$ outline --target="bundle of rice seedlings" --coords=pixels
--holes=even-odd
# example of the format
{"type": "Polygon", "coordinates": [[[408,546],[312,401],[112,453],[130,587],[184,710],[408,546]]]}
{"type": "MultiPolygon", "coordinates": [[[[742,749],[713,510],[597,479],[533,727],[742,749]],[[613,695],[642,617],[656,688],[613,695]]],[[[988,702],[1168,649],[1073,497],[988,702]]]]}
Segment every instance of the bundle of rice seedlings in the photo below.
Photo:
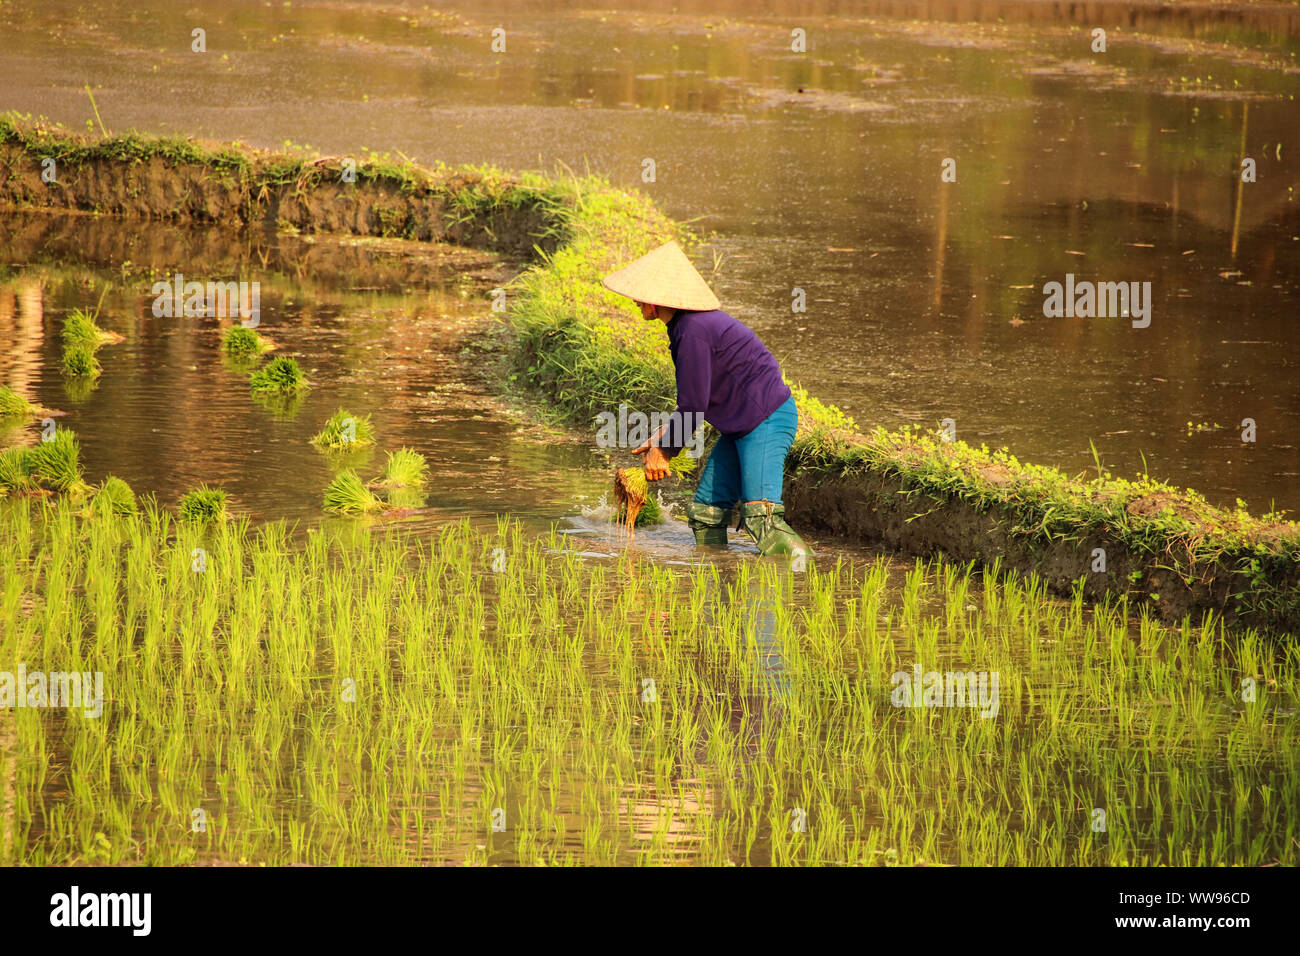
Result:
{"type": "Polygon", "coordinates": [[[134,493],[125,481],[110,474],[96,490],[90,504],[92,512],[104,516],[129,516],[137,513],[137,505],[134,493]]]}
{"type": "Polygon", "coordinates": [[[273,347],[270,341],[253,330],[242,325],[234,325],[224,333],[222,341],[222,349],[228,355],[238,357],[251,357],[259,355],[269,350],[273,347]]]}
{"type": "Polygon", "coordinates": [[[333,414],[324,427],[311,441],[319,447],[337,450],[348,450],[373,444],[375,439],[370,416],[357,416],[344,409],[339,409],[333,414]]]}
{"type": "Polygon", "coordinates": [[[359,514],[383,510],[385,504],[365,486],[355,471],[351,469],[346,469],[336,476],[327,487],[324,494],[324,511],[341,514],[359,514]]]}
{"type": "Polygon", "coordinates": [[[79,447],[73,432],[66,428],[57,430],[51,441],[43,441],[25,450],[26,466],[36,485],[53,491],[68,492],[84,488],[79,461],[79,447]]]}
{"type": "Polygon", "coordinates": [[[227,492],[204,484],[182,496],[178,503],[177,511],[181,520],[199,523],[224,520],[226,515],[227,492]]]}
{"type": "Polygon", "coordinates": [[[7,386],[0,385],[0,419],[11,418],[28,418],[39,414],[41,409],[23,398],[7,386]]]}
{"type": "Polygon", "coordinates": [[[70,313],[65,321],[62,331],[62,338],[65,350],[74,346],[84,346],[92,350],[102,345],[121,341],[123,337],[100,328],[89,313],[78,308],[70,313]]]}
{"type": "Polygon", "coordinates": [[[99,376],[102,371],[102,367],[94,354],[93,348],[83,344],[65,345],[62,361],[65,374],[75,378],[93,378],[99,376]]]}
{"type": "Polygon", "coordinates": [[[683,449],[681,452],[668,461],[668,465],[671,477],[680,479],[693,472],[697,465],[697,459],[691,457],[687,450],[683,449]]]}
{"type": "Polygon", "coordinates": [[[0,451],[0,494],[18,494],[32,490],[36,487],[31,474],[30,448],[19,446],[0,451]]]}
{"type": "Polygon", "coordinates": [[[388,454],[385,470],[381,476],[371,483],[375,486],[389,488],[422,487],[425,483],[428,470],[428,465],[424,456],[410,448],[404,447],[388,454]]]}
{"type": "Polygon", "coordinates": [[[655,524],[662,520],[662,513],[655,496],[650,493],[649,486],[643,467],[616,469],[614,479],[614,497],[617,509],[617,520],[625,525],[630,538],[634,536],[634,527],[655,524]]]}
{"type": "Polygon", "coordinates": [[[250,377],[250,385],[254,394],[291,394],[309,387],[301,368],[294,359],[282,356],[274,359],[266,365],[254,371],[250,377]]]}

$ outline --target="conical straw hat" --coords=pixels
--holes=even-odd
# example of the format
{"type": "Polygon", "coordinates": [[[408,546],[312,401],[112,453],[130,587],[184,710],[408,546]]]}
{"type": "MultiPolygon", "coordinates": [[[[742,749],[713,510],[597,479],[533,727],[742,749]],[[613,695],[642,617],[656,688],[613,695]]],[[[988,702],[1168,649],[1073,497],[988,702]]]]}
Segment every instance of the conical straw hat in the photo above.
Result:
{"type": "Polygon", "coordinates": [[[692,311],[709,311],[719,309],[720,303],[703,278],[677,244],[670,241],[604,278],[602,283],[610,290],[641,302],[692,311]]]}

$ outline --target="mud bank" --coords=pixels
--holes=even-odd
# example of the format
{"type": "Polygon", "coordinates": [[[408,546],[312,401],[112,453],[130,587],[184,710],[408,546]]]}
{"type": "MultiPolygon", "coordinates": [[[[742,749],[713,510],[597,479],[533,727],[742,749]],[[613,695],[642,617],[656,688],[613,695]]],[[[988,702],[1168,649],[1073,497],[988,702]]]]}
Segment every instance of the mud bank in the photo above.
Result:
{"type": "MultiPolygon", "coordinates": [[[[674,377],[663,328],[642,323],[627,301],[602,288],[600,277],[672,237],[689,247],[694,238],[641,197],[594,177],[507,175],[499,171],[358,162],[355,183],[343,183],[343,159],[290,157],[232,145],[208,148],[187,141],[124,137],[94,141],[10,117],[0,120],[0,204],[13,208],[75,209],[117,215],[443,241],[531,257],[534,261],[508,285],[507,321],[513,338],[512,384],[535,390],[558,416],[576,427],[593,428],[594,415],[620,406],[663,412],[674,406],[674,377]],[[58,184],[42,181],[42,160],[54,159],[58,184]]],[[[1197,494],[1150,479],[1127,481],[1100,469],[1096,478],[1070,477],[1054,469],[1020,463],[1008,452],[973,447],[919,431],[862,433],[851,419],[793,385],[800,411],[800,432],[787,463],[787,504],[791,522],[802,531],[847,536],[863,544],[1037,573],[1059,592],[1121,602],[1170,619],[1214,613],[1231,622],[1278,632],[1300,633],[1300,524],[1215,508],[1197,494]]]]}
{"type": "Polygon", "coordinates": [[[1018,462],[1006,452],[991,452],[917,433],[834,434],[823,428],[798,440],[787,463],[787,503],[802,525],[917,556],[938,555],[1037,574],[1058,594],[1079,594],[1091,601],[1123,601],[1138,614],[1145,608],[1167,620],[1216,614],[1235,624],[1288,633],[1300,632],[1300,530],[1295,523],[1213,508],[1199,494],[1151,480],[1129,481],[1104,473],[1090,480],[1018,462]]]}
{"type": "Polygon", "coordinates": [[[500,176],[490,169],[436,167],[432,169],[377,157],[313,157],[262,152],[236,143],[212,147],[188,140],[152,138],[135,134],[95,140],[9,116],[0,118],[0,206],[72,210],[127,217],[272,228],[444,242],[520,256],[552,251],[563,237],[552,229],[551,196],[536,184],[500,176]]]}

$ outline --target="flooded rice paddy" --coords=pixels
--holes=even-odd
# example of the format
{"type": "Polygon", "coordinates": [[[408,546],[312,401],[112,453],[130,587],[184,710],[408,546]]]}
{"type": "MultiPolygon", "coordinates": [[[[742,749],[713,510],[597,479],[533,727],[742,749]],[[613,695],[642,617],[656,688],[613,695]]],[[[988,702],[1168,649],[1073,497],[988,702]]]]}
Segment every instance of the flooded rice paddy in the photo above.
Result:
{"type": "MultiPolygon", "coordinates": [[[[102,674],[103,710],[0,708],[0,863],[1193,864],[1296,863],[1300,668],[1296,648],[1207,624],[1155,625],[1127,604],[1094,608],[1048,596],[1037,581],[939,562],[915,566],[826,541],[806,573],[754,558],[748,546],[702,560],[678,520],[623,541],[609,523],[607,461],[491,387],[502,344],[484,294],[518,267],[487,253],[441,247],[9,212],[0,218],[0,377],[76,432],[88,481],[116,474],[143,496],[138,516],[115,518],[27,499],[0,503],[0,662],[102,674]],[[260,404],[219,349],[222,321],[153,316],[148,287],[176,273],[261,281],[261,330],[301,364],[313,388],[291,405],[260,404]],[[396,517],[326,519],[321,494],[340,466],[371,476],[399,445],[421,451],[432,468],[422,499],[396,517]],[[100,350],[104,373],[90,388],[59,372],[59,329],[78,307],[123,340],[100,350]],[[372,416],[376,449],[338,461],[309,442],[340,407],[372,416]],[[174,520],[176,498],[202,482],[230,491],[233,522],[203,527],[174,520]],[[971,675],[971,702],[925,698],[933,675],[971,675]]],[[[647,7],[629,12],[511,6],[509,58],[483,52],[506,7],[453,16],[422,4],[239,4],[203,11],[213,54],[195,60],[169,6],[148,2],[86,18],[78,3],[0,7],[5,106],[82,126],[89,82],[109,125],[350,154],[365,147],[433,160],[586,167],[647,191],[670,213],[715,233],[705,250],[723,306],[758,330],[792,378],[871,425],[956,418],[960,438],[1077,471],[1093,463],[1090,441],[1116,473],[1150,472],[1230,502],[1295,508],[1300,397],[1296,384],[1295,72],[1293,24],[1263,15],[1117,30],[1104,61],[1088,55],[1086,24],[909,22],[865,2],[857,19],[804,16],[812,56],[789,52],[790,11],[762,19],[647,7]],[[1037,289],[1065,276],[1153,282],[1153,323],[1045,319],[1037,289]],[[1238,191],[1225,178],[1244,142],[1260,162],[1260,182],[1238,191]],[[1249,415],[1268,436],[1244,451],[1233,426],[1249,415]],[[956,157],[960,190],[938,189],[943,158],[956,157]],[[808,312],[790,312],[792,287],[807,291],[808,312]],[[641,179],[644,158],[658,158],[656,182],[641,179]]],[[[7,429],[3,443],[36,441],[32,425],[7,429]]]]}
{"type": "Polygon", "coordinates": [[[743,5],[640,3],[628,9],[530,4],[319,3],[199,5],[182,22],[159,0],[95,12],[92,29],[79,2],[55,1],[0,9],[7,106],[80,127],[93,121],[82,86],[90,83],[108,128],[197,135],[278,148],[287,142],[342,156],[368,149],[430,160],[551,168],[556,160],[645,190],[670,214],[712,232],[720,269],[710,277],[725,307],[758,330],[792,377],[865,423],[893,426],[954,418],[960,438],[1074,472],[1094,465],[1090,441],[1118,476],[1151,475],[1205,492],[1216,504],[1300,510],[1300,391],[1297,387],[1300,224],[1296,208],[1299,26],[1287,5],[1185,5],[1120,12],[1118,3],[1068,7],[1030,3],[908,3],[871,0],[835,7],[771,4],[757,17],[743,5]],[[1115,319],[1046,319],[1042,287],[1069,274],[1092,281],[1151,282],[1152,325],[1142,330],[1115,319]],[[1258,180],[1238,190],[1233,179],[1243,153],[1256,159],[1258,180]],[[191,27],[208,29],[209,54],[190,52],[191,27]],[[941,162],[956,161],[956,189],[941,189],[941,162]],[[1260,440],[1243,447],[1241,421],[1256,420],[1260,440]],[[1106,53],[1092,53],[1092,28],[1108,29],[1106,53]],[[490,52],[494,27],[507,29],[506,53],[490,52]],[[793,27],[807,31],[807,53],[790,50],[793,27]],[[794,288],[805,291],[807,312],[791,312],[794,288]],[[656,161],[654,182],[644,181],[645,159],[656,161]]]}

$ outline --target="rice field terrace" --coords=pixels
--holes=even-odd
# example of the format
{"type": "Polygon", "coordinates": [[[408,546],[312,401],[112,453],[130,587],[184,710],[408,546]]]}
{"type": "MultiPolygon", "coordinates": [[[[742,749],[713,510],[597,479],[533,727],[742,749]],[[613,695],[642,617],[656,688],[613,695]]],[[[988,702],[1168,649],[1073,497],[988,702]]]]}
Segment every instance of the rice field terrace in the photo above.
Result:
{"type": "Polygon", "coordinates": [[[335,524],[296,534],[284,523],[178,521],[149,496],[109,509],[93,494],[84,505],[19,498],[0,502],[0,660],[23,662],[28,672],[85,674],[80,706],[0,708],[0,862],[8,864],[391,864],[1264,865],[1297,862],[1300,654],[1247,634],[1229,643],[1215,620],[1173,628],[1132,618],[1127,607],[1052,600],[1034,578],[932,562],[899,569],[885,559],[814,562],[800,575],[777,562],[672,566],[627,551],[612,561],[585,557],[565,534],[530,534],[503,517],[494,530],[452,520],[433,535],[414,535],[399,525],[335,524]]]}
{"type": "MultiPolygon", "coordinates": [[[[154,0],[90,11],[67,0],[0,5],[7,99],[0,103],[0,867],[194,867],[323,866],[1291,867],[1300,863],[1300,574],[1296,312],[1295,13],[1270,3],[1151,4],[876,0],[744,10],[730,2],[470,9],[358,1],[197,5],[206,27],[154,0]],[[659,471],[633,454],[626,413],[667,413],[681,397],[666,327],[643,319],[670,302],[603,283],[671,240],[704,285],[772,350],[799,415],[778,495],[812,552],[766,558],[736,530],[726,551],[700,548],[681,511],[719,435],[710,425],[659,471]],[[1041,296],[1078,276],[1088,309],[1050,309],[1041,296]],[[1091,309],[1102,287],[1133,289],[1133,310],[1091,309]]],[[[1021,877],[1059,909],[1077,906],[1056,873],[1021,877]]],[[[1001,917],[1035,909],[981,873],[1001,917]]]]}

